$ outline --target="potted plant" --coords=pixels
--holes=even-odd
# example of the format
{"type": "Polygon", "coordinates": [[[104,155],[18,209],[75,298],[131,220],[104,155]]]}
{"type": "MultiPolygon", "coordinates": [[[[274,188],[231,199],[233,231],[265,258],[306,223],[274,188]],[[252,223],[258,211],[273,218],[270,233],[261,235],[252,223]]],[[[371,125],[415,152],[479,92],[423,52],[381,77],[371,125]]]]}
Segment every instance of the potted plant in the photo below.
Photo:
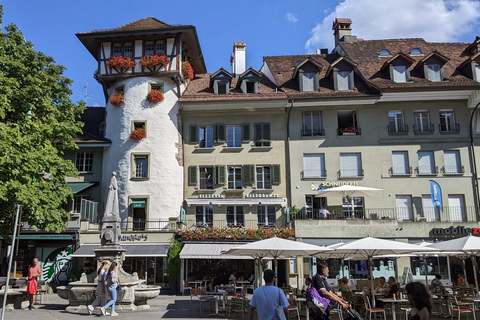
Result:
{"type": "Polygon", "coordinates": [[[115,70],[120,73],[124,73],[131,68],[135,67],[135,63],[131,57],[125,56],[127,57],[121,56],[114,56],[109,59],[107,63],[108,67],[115,70]]]}
{"type": "Polygon", "coordinates": [[[167,268],[169,284],[169,294],[177,294],[178,281],[180,276],[181,262],[180,258],[181,244],[178,240],[172,239],[170,243],[169,249],[167,253],[167,268]]]}
{"type": "Polygon", "coordinates": [[[122,91],[117,91],[116,93],[112,95],[110,99],[110,103],[113,105],[118,106],[122,105],[124,102],[124,95],[122,91]]]}
{"type": "Polygon", "coordinates": [[[157,71],[168,64],[168,57],[165,55],[147,55],[140,58],[140,64],[145,67],[152,72],[156,72],[157,71]]]}
{"type": "Polygon", "coordinates": [[[340,133],[342,133],[342,135],[356,135],[358,131],[358,129],[354,126],[349,126],[351,127],[342,128],[340,129],[340,133]]]}
{"type": "Polygon", "coordinates": [[[182,73],[184,77],[184,78],[188,79],[193,80],[194,76],[194,72],[193,68],[189,62],[183,62],[182,65],[182,73]]]}
{"type": "Polygon", "coordinates": [[[147,98],[147,100],[151,103],[156,103],[160,102],[164,100],[164,95],[162,91],[161,90],[157,90],[153,89],[148,93],[147,98]]]}
{"type": "Polygon", "coordinates": [[[147,134],[145,129],[144,127],[133,130],[130,136],[131,138],[136,140],[140,140],[146,138],[147,134]]]}

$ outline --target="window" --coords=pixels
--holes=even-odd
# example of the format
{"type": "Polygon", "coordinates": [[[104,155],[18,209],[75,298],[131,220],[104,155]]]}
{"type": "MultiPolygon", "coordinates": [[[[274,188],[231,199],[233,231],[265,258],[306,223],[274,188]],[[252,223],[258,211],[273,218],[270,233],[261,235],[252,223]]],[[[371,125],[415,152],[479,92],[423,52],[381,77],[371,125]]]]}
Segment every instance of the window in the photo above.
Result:
{"type": "Polygon", "coordinates": [[[303,87],[302,91],[304,92],[308,92],[315,91],[315,73],[303,73],[302,78],[302,85],[303,87]]]}
{"type": "Polygon", "coordinates": [[[200,126],[199,129],[199,148],[213,148],[213,127],[211,126],[200,126]]]}
{"type": "Polygon", "coordinates": [[[276,222],[276,213],[275,206],[258,206],[257,209],[258,225],[261,226],[275,226],[276,222]]]}
{"type": "Polygon", "coordinates": [[[361,164],[361,153],[344,153],[340,155],[340,178],[349,177],[363,177],[363,172],[361,164]]]}
{"type": "Polygon", "coordinates": [[[241,133],[241,127],[239,126],[227,126],[227,147],[240,147],[242,146],[241,133]]]}
{"type": "Polygon", "coordinates": [[[411,175],[410,171],[408,157],[408,152],[406,151],[392,151],[392,175],[411,175]]]}
{"type": "Polygon", "coordinates": [[[196,222],[197,226],[209,226],[213,225],[213,206],[209,205],[210,206],[196,206],[196,222]]]}
{"type": "Polygon", "coordinates": [[[360,129],[358,125],[358,120],[357,111],[353,110],[341,110],[337,112],[337,118],[339,131],[338,134],[342,136],[345,132],[346,133],[357,135],[361,135],[360,129]]]}
{"type": "Polygon", "coordinates": [[[149,84],[149,88],[148,92],[151,92],[153,90],[158,90],[164,92],[164,87],[163,83],[151,82],[149,84]]]}
{"type": "Polygon", "coordinates": [[[248,94],[252,94],[256,93],[255,89],[256,85],[255,86],[256,82],[252,81],[246,81],[246,93],[248,94]]]}
{"type": "Polygon", "coordinates": [[[254,124],[255,138],[255,146],[270,146],[271,144],[270,127],[270,123],[256,123],[254,124]]]}
{"type": "Polygon", "coordinates": [[[466,221],[465,216],[466,218],[465,211],[465,203],[464,196],[462,195],[448,195],[448,207],[450,215],[450,218],[451,222],[457,222],[466,221]]]}
{"type": "Polygon", "coordinates": [[[244,226],[245,224],[243,208],[243,206],[227,206],[227,214],[226,212],[227,224],[229,226],[244,226]]]}
{"type": "Polygon", "coordinates": [[[442,81],[441,68],[441,66],[437,64],[429,64],[427,65],[426,66],[426,76],[427,80],[434,82],[442,81]]]}
{"type": "Polygon", "coordinates": [[[210,190],[214,189],[213,184],[213,167],[199,167],[200,188],[202,190],[210,190]]]}
{"type": "Polygon", "coordinates": [[[433,205],[432,199],[430,194],[426,195],[422,195],[422,204],[423,216],[426,220],[427,221],[435,221],[439,220],[439,216],[438,215],[437,210],[433,205]]]}
{"type": "Polygon", "coordinates": [[[76,155],[75,161],[75,165],[78,171],[81,172],[91,172],[93,168],[93,153],[91,152],[77,152],[76,155]]]}
{"type": "Polygon", "coordinates": [[[256,173],[257,189],[272,189],[271,172],[271,167],[269,166],[257,166],[256,169],[256,173]]]}
{"type": "Polygon", "coordinates": [[[474,69],[475,79],[473,80],[477,80],[475,81],[480,82],[480,66],[479,64],[475,64],[474,69]]]}
{"type": "Polygon", "coordinates": [[[86,200],[90,200],[91,199],[89,195],[74,195],[73,198],[73,203],[72,207],[73,213],[81,213],[81,201],[82,199],[86,200]]]}
{"type": "Polygon", "coordinates": [[[227,81],[223,81],[215,80],[215,83],[214,90],[216,94],[227,94],[228,92],[227,88],[229,83],[227,81]]]}
{"type": "Polygon", "coordinates": [[[143,179],[148,178],[149,176],[149,156],[146,154],[133,154],[133,167],[132,178],[143,179]]]}
{"type": "Polygon", "coordinates": [[[388,51],[390,50],[384,49],[380,51],[379,56],[391,56],[391,53],[388,51]]]}
{"type": "Polygon", "coordinates": [[[419,55],[423,54],[422,51],[418,48],[414,48],[410,51],[410,55],[419,55]]]}
{"type": "Polygon", "coordinates": [[[400,65],[396,65],[398,66],[392,66],[392,69],[393,81],[399,83],[407,82],[407,75],[406,66],[400,65]]]}
{"type": "Polygon", "coordinates": [[[396,207],[397,219],[400,220],[411,220],[413,219],[412,206],[412,196],[410,195],[397,195],[396,198],[396,207]]]}
{"type": "Polygon", "coordinates": [[[233,167],[229,166],[228,168],[227,166],[227,174],[228,180],[227,188],[233,190],[238,189],[242,189],[242,168],[240,167],[233,167]]]}
{"type": "Polygon", "coordinates": [[[419,151],[418,154],[418,174],[421,175],[432,175],[436,174],[435,164],[434,161],[434,153],[430,151],[419,151]]]}
{"type": "Polygon", "coordinates": [[[452,174],[459,174],[463,173],[463,172],[460,160],[460,155],[459,151],[455,150],[453,151],[444,151],[444,170],[443,170],[445,175],[452,174]]]}
{"type": "Polygon", "coordinates": [[[165,54],[165,42],[162,40],[158,40],[160,41],[145,41],[144,46],[144,54],[147,55],[165,54]]]}
{"type": "Polygon", "coordinates": [[[146,129],[146,121],[142,120],[135,120],[134,122],[133,120],[132,131],[134,130],[137,130],[142,128],[146,129]]]}
{"type": "Polygon", "coordinates": [[[145,230],[146,226],[146,220],[147,216],[146,212],[147,204],[146,206],[147,199],[133,199],[132,197],[131,201],[133,229],[134,230],[145,230]]]}
{"type": "Polygon", "coordinates": [[[352,90],[351,80],[352,74],[352,72],[350,71],[338,71],[337,74],[337,90],[339,91],[343,91],[352,90]]]}
{"type": "Polygon", "coordinates": [[[418,111],[414,111],[414,129],[415,133],[426,133],[433,132],[433,129],[430,124],[429,116],[429,112],[426,110],[420,110],[418,111]]]}
{"type": "Polygon", "coordinates": [[[443,132],[454,132],[458,131],[457,124],[456,126],[454,112],[453,110],[440,110],[440,131],[443,132]]]}
{"type": "Polygon", "coordinates": [[[320,136],[324,135],[322,125],[322,112],[320,111],[303,111],[302,114],[302,135],[305,136],[320,136]]]}
{"type": "Polygon", "coordinates": [[[113,43],[112,48],[112,56],[116,56],[114,57],[120,56],[124,56],[133,57],[133,46],[132,42],[127,42],[125,43],[113,43]]]}
{"type": "Polygon", "coordinates": [[[404,120],[404,116],[403,111],[390,111],[389,114],[389,132],[392,133],[406,133],[407,129],[404,120]]]}
{"type": "Polygon", "coordinates": [[[325,164],[325,154],[303,154],[303,178],[313,178],[326,177],[325,164]]]}

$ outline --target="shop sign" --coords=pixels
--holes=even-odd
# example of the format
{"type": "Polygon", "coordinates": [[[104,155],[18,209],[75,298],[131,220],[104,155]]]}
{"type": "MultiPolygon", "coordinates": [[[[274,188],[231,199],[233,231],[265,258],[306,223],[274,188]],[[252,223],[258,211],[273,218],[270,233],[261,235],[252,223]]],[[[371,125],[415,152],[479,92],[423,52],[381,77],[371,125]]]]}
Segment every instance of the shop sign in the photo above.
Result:
{"type": "Polygon", "coordinates": [[[148,239],[148,234],[135,234],[133,235],[122,235],[121,237],[121,241],[147,241],[148,239]]]}
{"type": "Polygon", "coordinates": [[[468,234],[476,235],[480,235],[480,228],[465,228],[464,226],[460,226],[454,227],[452,226],[448,228],[434,228],[431,230],[431,234],[435,236],[442,235],[470,235],[468,234]]]}
{"type": "Polygon", "coordinates": [[[358,181],[325,181],[318,184],[312,183],[311,186],[311,190],[315,191],[319,191],[327,187],[337,187],[346,185],[357,186],[358,186],[358,181]]]}
{"type": "Polygon", "coordinates": [[[68,281],[68,276],[71,272],[72,266],[71,254],[73,253],[73,249],[70,247],[55,249],[47,258],[43,264],[42,271],[42,277],[46,283],[57,283],[65,281],[68,281]]]}

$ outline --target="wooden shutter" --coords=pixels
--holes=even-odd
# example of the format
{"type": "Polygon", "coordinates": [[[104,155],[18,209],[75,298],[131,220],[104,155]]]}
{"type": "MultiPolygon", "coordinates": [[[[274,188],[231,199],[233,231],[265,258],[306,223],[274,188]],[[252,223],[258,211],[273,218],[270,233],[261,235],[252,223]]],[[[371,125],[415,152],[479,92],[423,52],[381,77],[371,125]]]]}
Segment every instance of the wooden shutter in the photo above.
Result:
{"type": "Polygon", "coordinates": [[[198,143],[198,126],[195,124],[191,124],[189,127],[189,132],[190,138],[189,140],[191,144],[198,143]]]}
{"type": "Polygon", "coordinates": [[[225,124],[217,123],[218,124],[214,124],[214,142],[219,144],[224,143],[225,143],[226,137],[225,139],[226,131],[225,124]]]}
{"type": "Polygon", "coordinates": [[[269,141],[271,140],[270,123],[263,123],[263,140],[265,141],[269,141]]]}
{"type": "Polygon", "coordinates": [[[278,165],[272,165],[272,184],[275,185],[279,185],[281,182],[281,176],[280,165],[276,164],[278,165]]]}
{"type": "Polygon", "coordinates": [[[253,185],[254,180],[254,166],[252,165],[243,165],[242,168],[242,184],[244,187],[253,185]]]}
{"type": "Polygon", "coordinates": [[[225,183],[225,166],[221,165],[223,166],[216,166],[215,169],[215,184],[218,185],[224,185],[225,183]]]}
{"type": "Polygon", "coordinates": [[[188,185],[191,186],[195,186],[197,183],[197,166],[189,166],[188,169],[188,185]]]}
{"type": "Polygon", "coordinates": [[[250,141],[250,124],[248,123],[243,123],[242,126],[242,143],[249,143],[250,141]]]}
{"type": "Polygon", "coordinates": [[[257,141],[262,139],[262,123],[255,123],[254,126],[254,140],[257,141]]]}

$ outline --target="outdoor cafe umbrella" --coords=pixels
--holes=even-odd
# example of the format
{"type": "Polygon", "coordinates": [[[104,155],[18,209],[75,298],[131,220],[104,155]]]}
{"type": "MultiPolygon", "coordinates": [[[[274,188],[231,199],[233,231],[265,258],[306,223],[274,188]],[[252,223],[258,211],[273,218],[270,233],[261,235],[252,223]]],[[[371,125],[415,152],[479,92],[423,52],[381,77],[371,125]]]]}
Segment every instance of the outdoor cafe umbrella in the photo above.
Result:
{"type": "MultiPolygon", "coordinates": [[[[277,274],[277,259],[293,258],[299,256],[312,256],[321,252],[333,250],[329,248],[296,241],[274,237],[267,239],[253,242],[231,248],[223,253],[233,255],[250,256],[257,259],[268,258],[274,258],[274,270],[277,274]]],[[[275,283],[277,286],[277,279],[275,279],[275,283]]]]}
{"type": "Polygon", "coordinates": [[[369,197],[373,196],[383,190],[381,189],[359,186],[344,185],[344,186],[329,188],[331,189],[326,189],[319,192],[314,197],[345,197],[350,200],[351,209],[352,215],[354,208],[354,202],[353,197],[369,197]]]}

